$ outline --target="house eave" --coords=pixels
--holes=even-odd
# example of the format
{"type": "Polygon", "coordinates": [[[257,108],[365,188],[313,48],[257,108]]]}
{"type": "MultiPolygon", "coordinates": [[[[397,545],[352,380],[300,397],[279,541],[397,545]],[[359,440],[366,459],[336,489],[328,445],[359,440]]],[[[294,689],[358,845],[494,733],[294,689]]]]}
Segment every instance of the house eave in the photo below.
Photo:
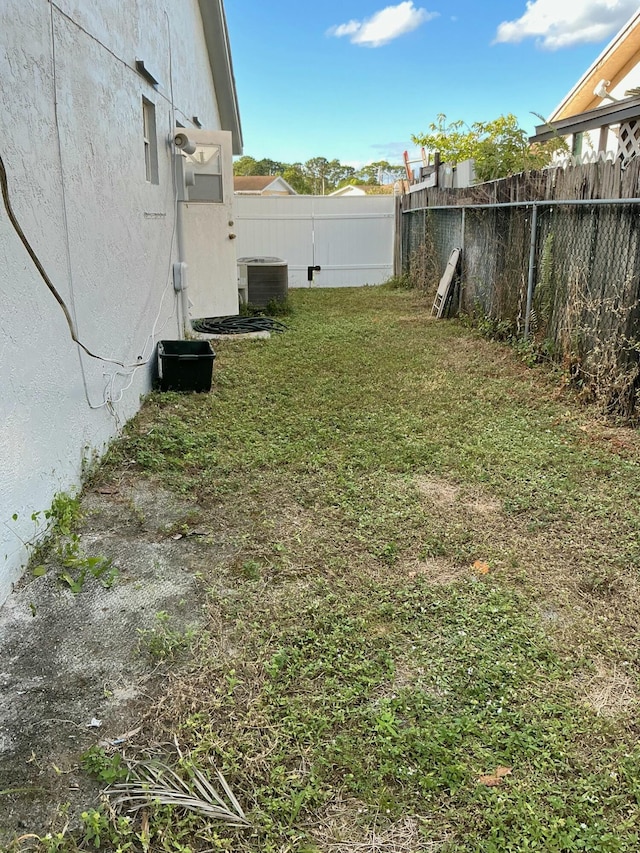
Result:
{"type": "Polygon", "coordinates": [[[560,120],[592,110],[600,100],[592,91],[601,79],[609,80],[612,89],[616,86],[635,63],[638,50],[638,39],[636,30],[640,25],[640,9],[629,20],[606,47],[572,89],[550,115],[550,121],[560,120]]]}
{"type": "Polygon", "coordinates": [[[222,130],[232,131],[233,155],[243,154],[243,141],[236,87],[231,55],[227,24],[222,0],[199,0],[204,33],[216,94],[222,130]]]}
{"type": "Polygon", "coordinates": [[[570,117],[536,126],[536,133],[528,139],[532,143],[546,142],[558,136],[562,137],[606,126],[616,125],[624,121],[640,116],[640,97],[632,97],[589,110],[570,117]]]}

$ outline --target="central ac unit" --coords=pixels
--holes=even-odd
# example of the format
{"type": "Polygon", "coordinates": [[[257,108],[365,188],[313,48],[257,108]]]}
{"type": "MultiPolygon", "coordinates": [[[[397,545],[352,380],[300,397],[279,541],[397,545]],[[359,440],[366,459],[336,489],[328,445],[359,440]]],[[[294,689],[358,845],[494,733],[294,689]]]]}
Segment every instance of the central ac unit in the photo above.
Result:
{"type": "Polygon", "coordinates": [[[288,266],[285,260],[275,257],[243,257],[238,260],[238,287],[243,299],[251,305],[260,308],[265,308],[272,301],[285,301],[288,295],[288,266]]]}

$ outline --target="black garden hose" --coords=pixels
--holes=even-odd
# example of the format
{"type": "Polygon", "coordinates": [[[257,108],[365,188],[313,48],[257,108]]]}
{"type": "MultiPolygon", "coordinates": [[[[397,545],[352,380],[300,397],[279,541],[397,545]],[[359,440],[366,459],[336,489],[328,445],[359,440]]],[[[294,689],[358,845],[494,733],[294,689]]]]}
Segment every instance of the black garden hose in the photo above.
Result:
{"type": "Polygon", "coordinates": [[[192,321],[194,332],[221,335],[231,335],[251,333],[265,331],[279,333],[286,331],[288,327],[284,323],[268,317],[260,316],[245,317],[241,316],[230,316],[226,317],[218,317],[204,318],[192,321]]]}
{"type": "Polygon", "coordinates": [[[75,323],[65,302],[56,288],[29,242],[13,211],[10,200],[7,173],[2,157],[0,157],[0,189],[7,215],[11,224],[44,282],[62,309],[73,341],[91,357],[103,361],[125,367],[130,367],[139,365],[129,365],[117,360],[96,355],[78,338],[75,323]]]}

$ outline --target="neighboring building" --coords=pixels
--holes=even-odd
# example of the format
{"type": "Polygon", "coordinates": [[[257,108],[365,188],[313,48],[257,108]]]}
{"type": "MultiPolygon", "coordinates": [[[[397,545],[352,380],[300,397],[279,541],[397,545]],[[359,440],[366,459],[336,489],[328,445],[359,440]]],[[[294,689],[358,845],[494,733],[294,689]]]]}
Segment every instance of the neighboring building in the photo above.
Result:
{"type": "Polygon", "coordinates": [[[281,196],[298,194],[281,176],[234,176],[234,193],[242,195],[281,196]]]}
{"type": "Polygon", "coordinates": [[[396,184],[380,185],[372,185],[364,184],[362,185],[346,185],[328,194],[328,196],[337,197],[367,196],[372,195],[394,194],[396,184]]]}
{"type": "Polygon", "coordinates": [[[544,124],[536,127],[536,135],[530,138],[531,142],[545,141],[557,134],[565,138],[572,153],[577,159],[593,159],[597,156],[628,160],[640,154],[640,91],[636,91],[640,85],[640,9],[630,19],[565,97],[544,124]]]}
{"type": "Polygon", "coordinates": [[[3,0],[0,16],[0,153],[6,168],[9,197],[18,223],[68,310],[69,319],[34,264],[0,201],[0,420],[0,604],[23,568],[55,494],[77,489],[84,465],[91,462],[139,407],[140,397],[151,389],[156,340],[181,338],[193,315],[237,312],[237,278],[232,228],[232,154],[242,154],[241,128],[222,0],[183,0],[161,6],[150,0],[104,0],[3,0]],[[69,323],[74,325],[85,350],[72,341],[69,323]]]}

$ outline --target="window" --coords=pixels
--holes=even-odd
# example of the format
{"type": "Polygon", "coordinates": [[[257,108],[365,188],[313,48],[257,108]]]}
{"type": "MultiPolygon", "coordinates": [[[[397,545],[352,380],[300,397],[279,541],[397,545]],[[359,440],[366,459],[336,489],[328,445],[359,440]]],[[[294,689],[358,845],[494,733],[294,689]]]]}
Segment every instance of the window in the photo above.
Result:
{"type": "Polygon", "coordinates": [[[157,143],[156,124],[155,105],[143,97],[142,101],[143,123],[144,156],[145,160],[145,176],[148,183],[159,184],[157,143]]]}
{"type": "Polygon", "coordinates": [[[572,154],[577,157],[580,157],[582,154],[583,140],[583,132],[578,133],[574,134],[572,144],[572,154]]]}
{"type": "Polygon", "coordinates": [[[224,199],[223,192],[222,165],[222,153],[220,145],[200,143],[195,154],[189,156],[189,164],[194,172],[194,185],[189,188],[189,201],[200,201],[218,203],[222,203],[224,199]]]}

